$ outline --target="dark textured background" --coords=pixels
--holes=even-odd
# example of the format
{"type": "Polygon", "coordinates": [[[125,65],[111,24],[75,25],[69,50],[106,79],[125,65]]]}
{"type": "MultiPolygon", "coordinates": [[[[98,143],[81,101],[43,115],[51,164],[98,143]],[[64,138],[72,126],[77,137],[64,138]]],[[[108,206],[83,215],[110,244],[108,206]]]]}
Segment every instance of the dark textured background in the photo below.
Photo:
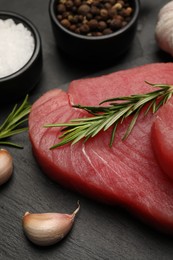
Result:
{"type": "MultiPolygon", "coordinates": [[[[6,184],[0,187],[0,259],[4,260],[9,259],[40,259],[44,260],[51,259],[61,259],[84,260],[95,259],[99,260],[118,259],[129,259],[133,260],[148,259],[173,259],[173,238],[167,236],[162,234],[142,223],[124,210],[118,207],[111,207],[99,204],[80,195],[64,189],[50,180],[42,173],[33,157],[27,133],[25,133],[12,139],[25,145],[23,150],[9,149],[14,157],[14,166],[15,166],[13,178],[6,184]],[[77,200],[80,200],[81,206],[81,210],[78,216],[74,227],[69,235],[61,242],[57,245],[46,248],[41,248],[35,246],[27,240],[23,233],[21,225],[22,217],[25,211],[36,212],[48,212],[53,211],[70,213],[75,209],[77,200]]],[[[154,31],[158,13],[161,7],[169,1],[163,0],[141,0],[141,8],[140,17],[135,39],[132,47],[124,56],[120,58],[111,65],[106,67],[102,66],[98,68],[93,66],[68,60],[56,47],[52,33],[48,12],[48,0],[0,0],[0,9],[17,12],[29,18],[36,26],[40,32],[42,40],[44,65],[41,81],[35,89],[30,95],[31,103],[35,100],[43,93],[49,89],[56,87],[66,87],[69,81],[83,77],[95,75],[99,75],[148,63],[160,61],[172,61],[170,57],[159,51],[154,36],[154,31]]],[[[1,120],[10,109],[13,104],[8,104],[0,109],[1,120]]]]}

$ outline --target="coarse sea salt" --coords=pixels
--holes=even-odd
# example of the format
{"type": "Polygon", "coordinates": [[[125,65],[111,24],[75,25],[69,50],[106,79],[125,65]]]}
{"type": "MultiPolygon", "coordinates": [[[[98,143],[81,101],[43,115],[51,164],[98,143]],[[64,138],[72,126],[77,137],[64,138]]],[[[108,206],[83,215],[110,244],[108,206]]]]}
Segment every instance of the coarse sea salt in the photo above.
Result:
{"type": "Polygon", "coordinates": [[[8,19],[4,20],[0,19],[0,78],[8,76],[16,72],[24,66],[30,59],[34,51],[35,45],[34,38],[31,33],[22,23],[16,24],[13,19],[8,19]]]}

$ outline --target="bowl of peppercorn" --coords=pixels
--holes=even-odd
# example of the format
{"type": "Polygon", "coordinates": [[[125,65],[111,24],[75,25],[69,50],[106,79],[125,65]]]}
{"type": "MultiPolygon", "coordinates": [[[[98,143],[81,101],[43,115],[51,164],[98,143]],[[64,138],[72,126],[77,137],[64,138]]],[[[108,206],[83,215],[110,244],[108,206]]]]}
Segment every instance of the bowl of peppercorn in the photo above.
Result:
{"type": "Polygon", "coordinates": [[[97,62],[114,60],[119,56],[128,50],[132,43],[135,35],[139,13],[140,7],[139,0],[50,0],[49,5],[49,12],[53,31],[56,41],[58,47],[73,58],[85,61],[97,62]]]}

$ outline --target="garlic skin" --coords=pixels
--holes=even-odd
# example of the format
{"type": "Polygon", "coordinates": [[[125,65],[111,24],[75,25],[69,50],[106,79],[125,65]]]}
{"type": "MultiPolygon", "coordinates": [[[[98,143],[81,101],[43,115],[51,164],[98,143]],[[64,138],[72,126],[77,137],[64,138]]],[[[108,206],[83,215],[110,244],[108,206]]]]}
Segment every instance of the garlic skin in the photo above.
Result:
{"type": "Polygon", "coordinates": [[[13,159],[11,155],[8,151],[4,149],[0,149],[0,185],[1,185],[8,181],[11,176],[13,172],[13,159]]]}
{"type": "Polygon", "coordinates": [[[173,1],[170,1],[160,9],[160,11],[158,15],[158,20],[156,25],[155,34],[156,40],[158,44],[159,47],[164,51],[172,55],[173,57],[173,1]]]}
{"type": "Polygon", "coordinates": [[[27,212],[24,214],[22,223],[24,232],[28,239],[34,243],[35,244],[41,246],[49,246],[54,244],[60,241],[61,240],[68,234],[72,227],[77,213],[79,210],[80,206],[78,204],[78,208],[71,214],[51,213],[33,214],[29,214],[31,213],[27,212]]]}

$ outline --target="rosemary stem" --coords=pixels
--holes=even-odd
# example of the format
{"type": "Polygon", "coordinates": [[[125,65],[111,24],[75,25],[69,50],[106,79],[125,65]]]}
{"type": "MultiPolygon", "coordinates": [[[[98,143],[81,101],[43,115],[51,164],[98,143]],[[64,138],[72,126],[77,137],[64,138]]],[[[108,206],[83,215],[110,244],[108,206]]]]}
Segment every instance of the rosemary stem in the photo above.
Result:
{"type": "Polygon", "coordinates": [[[130,123],[123,137],[123,141],[127,138],[132,131],[136,123],[140,113],[144,110],[144,115],[147,115],[149,111],[156,113],[160,107],[166,103],[172,96],[173,92],[173,85],[159,84],[154,84],[147,82],[145,83],[157,89],[154,91],[142,94],[138,94],[127,96],[117,97],[109,99],[104,100],[100,102],[99,106],[84,106],[79,104],[74,106],[74,107],[88,112],[88,117],[72,119],[70,122],[64,123],[48,124],[44,127],[62,127],[63,134],[60,137],[60,142],[52,147],[51,149],[70,143],[75,144],[83,138],[84,142],[91,138],[95,136],[101,131],[105,131],[112,127],[113,127],[112,133],[110,139],[110,145],[112,147],[118,125],[123,123],[125,118],[131,117],[130,123]],[[106,106],[102,106],[100,105],[107,103],[109,104],[106,106]]]}

